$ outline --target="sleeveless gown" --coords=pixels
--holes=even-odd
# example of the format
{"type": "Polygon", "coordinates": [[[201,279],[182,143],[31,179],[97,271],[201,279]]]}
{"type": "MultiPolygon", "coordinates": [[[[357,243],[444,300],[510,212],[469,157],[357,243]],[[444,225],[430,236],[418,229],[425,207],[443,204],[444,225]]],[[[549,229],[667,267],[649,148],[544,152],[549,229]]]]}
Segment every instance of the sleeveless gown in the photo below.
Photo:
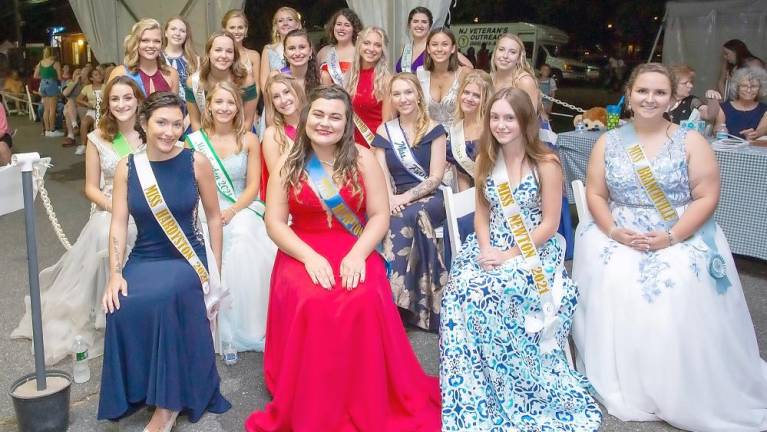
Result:
{"type": "MultiPolygon", "coordinates": [[[[227,225],[223,226],[222,282],[229,290],[228,306],[222,306],[218,316],[219,332],[221,341],[231,341],[238,351],[263,351],[265,334],[270,280],[277,248],[268,236],[264,222],[261,218],[250,210],[244,209],[236,214],[227,225]]],[[[242,151],[221,160],[231,179],[237,196],[245,189],[247,167],[248,151],[242,151]]],[[[219,205],[222,211],[233,205],[219,193],[219,205]]],[[[200,216],[204,218],[204,212],[200,212],[200,216]]]]}
{"type": "MultiPolygon", "coordinates": [[[[767,364],[761,359],[753,326],[735,265],[726,239],[720,228],[716,227],[715,242],[726,263],[726,273],[732,285],[725,293],[719,295],[708,272],[707,247],[699,233],[684,241],[654,252],[639,252],[610,239],[591,221],[577,227],[573,276],[581,290],[580,305],[575,318],[573,333],[578,352],[578,368],[588,376],[599,399],[611,414],[625,421],[644,421],[663,420],[678,428],[697,431],[767,431],[767,364]]],[[[632,165],[616,131],[607,134],[605,153],[605,174],[610,197],[609,206],[616,224],[641,232],[666,229],[659,214],[636,178],[632,165]]],[[[685,148],[686,129],[679,127],[650,165],[661,187],[681,215],[692,201],[685,148]]]]}
{"type": "MultiPolygon", "coordinates": [[[[222,413],[232,407],[220,393],[212,338],[200,281],[194,270],[168,239],[149,208],[139,183],[132,156],[128,158],[128,207],[138,229],[136,243],[123,270],[129,295],[120,297],[121,308],[107,315],[102,377],[98,419],[118,420],[147,404],[185,413],[191,422],[197,422],[205,412],[222,413]]],[[[196,212],[199,195],[194,174],[193,151],[185,149],[169,160],[150,163],[167,204],[200,259],[207,266],[206,253],[202,235],[196,228],[196,212]]]]}
{"type": "MultiPolygon", "coordinates": [[[[109,273],[109,234],[111,213],[94,207],[89,219],[71,249],[64,253],[57,263],[41,271],[39,276],[40,282],[44,340],[46,364],[53,365],[69,356],[76,335],[80,335],[88,345],[90,358],[100,356],[103,352],[103,331],[105,324],[101,301],[109,273]]],[[[111,144],[100,138],[97,132],[93,131],[87,137],[98,151],[102,178],[100,188],[107,197],[111,197],[114,173],[119,159],[111,144]]],[[[25,296],[25,313],[18,326],[11,334],[11,338],[32,338],[31,315],[29,296],[25,296]]],[[[136,236],[136,226],[130,218],[126,243],[126,253],[130,251],[136,236]]]]}
{"type": "MultiPolygon", "coordinates": [[[[274,399],[261,411],[253,413],[245,422],[246,431],[288,431],[301,432],[334,431],[398,432],[405,431],[440,431],[438,380],[425,375],[410,345],[393,300],[383,260],[375,251],[366,258],[366,280],[350,292],[340,286],[340,262],[358,240],[327,213],[310,186],[304,181],[298,195],[289,189],[289,205],[293,229],[300,239],[326,258],[334,270],[336,284],[330,291],[313,284],[302,263],[281,251],[277,253],[271,286],[264,369],[266,385],[274,399]]],[[[341,195],[363,221],[365,217],[365,202],[347,186],[340,190],[341,195]]]]}
{"type": "MultiPolygon", "coordinates": [[[[523,257],[518,256],[494,270],[486,271],[480,267],[477,258],[480,252],[476,235],[472,232],[453,263],[449,282],[443,295],[440,334],[440,351],[443,431],[455,432],[538,431],[597,431],[603,418],[598,406],[588,393],[588,381],[575,370],[571,370],[564,354],[578,295],[577,287],[568,276],[564,266],[565,245],[561,236],[557,233],[538,249],[543,265],[554,269],[552,292],[561,325],[556,330],[557,349],[544,354],[539,347],[539,334],[526,333],[525,316],[541,310],[540,297],[523,257]]],[[[490,244],[503,251],[516,243],[504,218],[495,183],[490,176],[484,193],[490,204],[490,244]]],[[[528,229],[535,229],[543,219],[538,186],[531,171],[513,191],[528,229]]]]}
{"type": "MultiPolygon", "coordinates": [[[[353,111],[374,134],[382,121],[382,115],[383,101],[377,101],[374,92],[374,80],[375,68],[361,69],[359,74],[359,79],[355,94],[352,101],[353,111]]],[[[361,132],[355,126],[355,142],[369,148],[370,144],[365,139],[361,132]]]]}

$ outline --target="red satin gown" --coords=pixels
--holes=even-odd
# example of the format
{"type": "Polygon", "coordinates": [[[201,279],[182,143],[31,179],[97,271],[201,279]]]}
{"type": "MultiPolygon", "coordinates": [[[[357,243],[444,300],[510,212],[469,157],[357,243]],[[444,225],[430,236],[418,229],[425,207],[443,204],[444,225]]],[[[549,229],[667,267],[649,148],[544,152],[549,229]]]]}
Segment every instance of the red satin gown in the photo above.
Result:
{"type": "MultiPolygon", "coordinates": [[[[259,198],[262,202],[266,202],[266,190],[268,182],[269,177],[269,173],[268,168],[266,164],[264,155],[263,150],[263,146],[261,146],[261,174],[259,194],[259,198]]],[[[295,143],[297,131],[295,127],[286,123],[283,127],[283,129],[287,137],[295,143]]]]}
{"type": "MultiPolygon", "coordinates": [[[[358,84],[352,102],[354,112],[358,115],[375,136],[377,128],[381,125],[382,120],[382,112],[383,102],[376,100],[374,93],[374,68],[360,70],[360,74],[358,84]]],[[[355,126],[355,141],[360,144],[366,147],[370,147],[370,145],[355,126]]]]}
{"type": "MultiPolygon", "coordinates": [[[[341,288],[340,263],[357,239],[325,212],[313,190],[304,182],[297,198],[291,188],[288,207],[293,218],[292,228],[300,238],[329,261],[335,272],[336,284],[331,291],[313,284],[302,263],[279,250],[272,274],[264,364],[265,382],[274,399],[263,410],[252,413],[244,424],[247,431],[344,432],[411,432],[421,431],[436,432],[440,430],[440,396],[438,380],[425,374],[412,349],[393,300],[383,260],[375,251],[366,259],[366,281],[351,291],[341,288]]],[[[364,221],[365,212],[364,199],[353,195],[349,186],[340,190],[343,197],[364,221]]]]}

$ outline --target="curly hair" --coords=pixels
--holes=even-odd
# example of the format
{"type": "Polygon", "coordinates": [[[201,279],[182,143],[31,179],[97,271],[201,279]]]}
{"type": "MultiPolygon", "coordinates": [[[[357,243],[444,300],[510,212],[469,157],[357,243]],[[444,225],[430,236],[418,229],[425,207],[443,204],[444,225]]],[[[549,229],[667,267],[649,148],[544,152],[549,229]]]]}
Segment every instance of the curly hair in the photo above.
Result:
{"type": "Polygon", "coordinates": [[[137,101],[137,106],[134,118],[137,123],[138,117],[138,112],[144,100],[144,94],[132,78],[124,74],[113,79],[106,84],[103,90],[103,101],[99,109],[99,121],[97,127],[104,138],[109,141],[113,141],[118,131],[118,124],[117,120],[112,113],[109,106],[109,100],[111,92],[115,85],[119,84],[128,86],[132,89],[133,95],[137,101]]]}
{"type": "Polygon", "coordinates": [[[757,94],[757,99],[767,96],[767,71],[761,68],[755,67],[747,67],[736,69],[728,83],[727,90],[727,95],[730,100],[739,99],[738,94],[738,87],[744,80],[751,81],[757,81],[759,84],[759,90],[757,94]]]}
{"type": "Polygon", "coordinates": [[[354,135],[355,126],[353,122],[351,98],[346,91],[338,85],[333,85],[317,87],[309,96],[309,100],[302,110],[297,131],[297,138],[290,150],[281,171],[285,188],[293,187],[296,197],[301,189],[301,182],[306,178],[305,167],[313,151],[311,141],[306,132],[307,119],[313,103],[320,99],[341,100],[345,106],[345,124],[342,136],[336,145],[334,154],[335,158],[333,165],[333,180],[338,183],[350,185],[355,195],[364,193],[360,184],[358,163],[359,151],[355,144],[354,135]]]}
{"type": "MultiPolygon", "coordinates": [[[[421,139],[428,131],[430,123],[430,119],[424,97],[424,94],[419,80],[415,74],[408,72],[402,72],[393,76],[389,87],[389,97],[391,97],[391,93],[395,81],[403,81],[408,83],[417,92],[416,108],[418,112],[416,120],[415,135],[413,141],[409,145],[414,148],[417,147],[421,139]]],[[[398,112],[396,116],[400,116],[398,112]]]]}
{"type": "Polygon", "coordinates": [[[296,78],[285,74],[277,74],[268,78],[266,82],[263,94],[264,98],[266,120],[267,124],[273,124],[275,127],[280,151],[283,152],[287,148],[288,138],[284,131],[285,119],[283,115],[278,111],[270,94],[271,87],[276,84],[281,84],[287,87],[291,92],[296,100],[297,109],[300,111],[306,104],[306,97],[303,89],[299,84],[296,78]]]}
{"type": "Polygon", "coordinates": [[[234,99],[237,111],[233,119],[232,130],[233,128],[236,138],[237,153],[242,152],[243,142],[247,129],[245,125],[243,103],[240,89],[235,87],[230,81],[222,81],[213,85],[206,95],[206,109],[201,115],[201,127],[209,136],[211,132],[215,132],[215,122],[212,112],[210,108],[213,97],[218,90],[222,90],[228,92],[234,99]]]}
{"type": "Polygon", "coordinates": [[[183,56],[186,60],[187,66],[187,71],[189,75],[193,74],[197,69],[199,65],[199,58],[194,47],[194,43],[192,37],[192,32],[191,27],[186,19],[179,15],[180,16],[174,16],[168,19],[163,27],[162,36],[162,46],[163,50],[167,47],[168,41],[166,34],[169,26],[172,21],[179,21],[183,23],[186,31],[186,37],[182,45],[183,56]]]}
{"type": "Polygon", "coordinates": [[[211,63],[209,54],[215,40],[220,37],[225,37],[231,40],[234,48],[233,55],[234,56],[232,64],[229,69],[233,82],[238,86],[242,86],[246,79],[248,74],[244,66],[240,61],[240,54],[234,37],[228,31],[220,30],[211,34],[206,43],[205,48],[205,53],[202,60],[200,68],[200,82],[204,87],[211,72],[211,63]]]}
{"type": "Polygon", "coordinates": [[[380,36],[383,44],[381,56],[374,67],[374,82],[373,91],[376,101],[380,102],[384,98],[388,82],[391,76],[388,65],[389,64],[388,55],[388,38],[385,31],[379,27],[374,26],[365,28],[360,34],[356,42],[354,58],[346,87],[347,90],[352,97],[355,96],[362,67],[362,45],[366,37],[371,33],[375,33],[380,36]]]}
{"type": "Polygon", "coordinates": [[[501,146],[490,130],[490,113],[494,104],[500,101],[506,101],[513,111],[524,141],[524,159],[534,167],[543,161],[558,161],[556,155],[539,139],[539,128],[538,117],[534,109],[533,103],[529,96],[524,90],[512,88],[503,88],[493,95],[490,99],[486,109],[483,132],[479,144],[476,171],[476,197],[486,205],[490,205],[484,193],[487,180],[494,168],[501,146]]]}
{"type": "MultiPolygon", "coordinates": [[[[304,79],[305,87],[305,93],[308,94],[312,92],[320,83],[320,74],[317,59],[311,39],[308,33],[305,29],[294,29],[287,34],[283,40],[283,52],[284,54],[288,39],[294,37],[303,37],[307,42],[310,48],[310,56],[307,65],[306,75],[304,79]]],[[[285,63],[290,65],[289,59],[285,55],[285,63]]]]}
{"type": "Polygon", "coordinates": [[[459,100],[456,104],[454,115],[455,120],[461,120],[465,118],[465,114],[461,108],[460,98],[466,88],[470,84],[476,84],[480,90],[480,102],[478,108],[478,119],[481,123],[484,119],[486,109],[490,98],[495,93],[494,85],[492,79],[488,73],[482,70],[474,69],[465,75],[461,82],[457,93],[459,100]]]}
{"type": "MultiPolygon", "coordinates": [[[[137,72],[139,68],[139,54],[138,49],[143,33],[148,30],[158,30],[161,34],[162,39],[162,28],[159,22],[152,18],[143,18],[132,26],[130,33],[124,38],[124,56],[123,63],[126,69],[133,73],[137,72]]],[[[169,74],[171,68],[166,64],[163,54],[159,53],[156,60],[159,68],[163,74],[169,74]]]]}
{"type": "Polygon", "coordinates": [[[341,16],[345,17],[351,23],[353,31],[352,34],[352,44],[356,43],[359,33],[364,28],[361,20],[354,10],[347,8],[342,8],[333,14],[326,24],[325,26],[326,34],[330,44],[337,45],[338,41],[335,36],[334,31],[335,24],[338,17],[341,16]]]}
{"type": "Polygon", "coordinates": [[[426,50],[427,54],[424,60],[424,68],[428,71],[433,71],[435,66],[434,62],[428,51],[429,44],[433,37],[439,34],[445,34],[450,39],[454,49],[448,60],[448,71],[456,71],[460,66],[457,53],[458,51],[456,38],[452,30],[446,27],[440,27],[432,30],[429,33],[426,40],[426,50]]]}
{"type": "Polygon", "coordinates": [[[165,91],[161,92],[155,92],[146,98],[141,106],[135,128],[139,134],[143,142],[147,143],[147,137],[146,132],[141,125],[141,122],[147,122],[155,111],[162,108],[178,108],[182,114],[185,104],[185,102],[177,95],[179,94],[169,91],[165,91]]]}

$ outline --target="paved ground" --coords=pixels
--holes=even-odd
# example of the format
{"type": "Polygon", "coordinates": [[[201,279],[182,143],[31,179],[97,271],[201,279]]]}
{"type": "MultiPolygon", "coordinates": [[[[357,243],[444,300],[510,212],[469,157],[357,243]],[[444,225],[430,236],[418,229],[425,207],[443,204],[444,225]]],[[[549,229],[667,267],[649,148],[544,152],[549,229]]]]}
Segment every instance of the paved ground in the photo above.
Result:
{"type": "MultiPolygon", "coordinates": [[[[21,211],[10,215],[0,216],[0,320],[0,388],[5,393],[17,378],[32,371],[31,343],[24,341],[12,341],[7,337],[22,315],[22,299],[27,290],[26,255],[23,217],[21,211]]],[[[47,186],[64,230],[73,243],[87,218],[89,207],[82,194],[84,166],[83,158],[74,155],[71,149],[62,149],[59,145],[60,139],[39,137],[40,126],[15,117],[10,122],[18,130],[16,151],[38,151],[42,154],[52,156],[55,166],[48,171],[47,186]]],[[[222,416],[207,415],[198,423],[193,425],[182,419],[175,431],[242,431],[242,420],[253,410],[262,408],[269,398],[262,381],[262,354],[247,353],[237,365],[230,367],[220,364],[219,369],[223,382],[222,391],[235,407],[222,416]]],[[[95,418],[100,378],[100,358],[91,362],[92,379],[88,384],[74,386],[72,390],[71,431],[140,431],[150,416],[145,410],[116,425],[97,422],[95,418]]],[[[767,264],[744,259],[737,260],[745,292],[756,327],[763,357],[767,357],[767,298],[764,294],[767,284],[767,264]]],[[[39,256],[41,267],[52,265],[64,251],[53,231],[38,200],[37,213],[39,256]]],[[[419,331],[410,331],[410,339],[426,371],[434,375],[438,372],[437,336],[419,331]]],[[[607,415],[602,431],[671,431],[676,429],[661,423],[624,423],[607,415]]],[[[0,400],[0,432],[17,430],[10,397],[4,395],[0,400]]],[[[66,360],[57,367],[71,372],[71,364],[66,360]]]]}

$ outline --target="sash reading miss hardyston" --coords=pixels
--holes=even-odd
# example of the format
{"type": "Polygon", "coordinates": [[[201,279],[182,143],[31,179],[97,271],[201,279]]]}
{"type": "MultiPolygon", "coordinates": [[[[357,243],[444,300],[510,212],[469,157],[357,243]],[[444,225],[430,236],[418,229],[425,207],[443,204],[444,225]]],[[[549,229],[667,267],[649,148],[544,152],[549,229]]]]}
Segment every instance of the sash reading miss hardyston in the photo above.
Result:
{"type": "MultiPolygon", "coordinates": [[[[306,165],[306,171],[313,188],[325,205],[331,212],[337,221],[356,237],[359,238],[364,230],[364,226],[360,220],[350,207],[344,200],[334,182],[325,170],[316,154],[312,153],[306,165]]],[[[380,242],[376,249],[386,263],[380,242]]],[[[387,272],[389,267],[387,262],[387,272]]]]}
{"type": "Polygon", "coordinates": [[[454,157],[464,170],[473,178],[475,170],[475,161],[470,158],[467,152],[463,125],[463,121],[455,121],[451,127],[450,136],[451,146],[450,146],[454,157]]]}
{"type": "MultiPolygon", "coordinates": [[[[204,155],[210,161],[213,171],[217,189],[224,198],[231,203],[235,203],[238,198],[232,181],[222,162],[218,156],[204,131],[202,129],[187,136],[187,141],[192,148],[204,155]]],[[[247,209],[251,211],[263,219],[265,208],[264,203],[256,198],[252,203],[248,205],[247,209]]]]}
{"type": "Polygon", "coordinates": [[[505,221],[513,236],[515,242],[531,274],[541,300],[542,314],[531,314],[525,318],[526,332],[535,333],[541,332],[540,345],[542,352],[547,353],[557,347],[556,334],[560,319],[556,315],[559,308],[554,301],[552,290],[555,269],[549,266],[544,270],[542,261],[528,229],[518,203],[514,196],[510,183],[503,153],[499,151],[492,177],[497,187],[498,198],[502,208],[505,221]]]}
{"type": "MultiPolygon", "coordinates": [[[[618,136],[633,165],[637,179],[665,223],[668,230],[679,220],[678,213],[657,180],[649,162],[637,137],[633,124],[628,124],[616,130],[618,136]]],[[[724,259],[718,252],[715,240],[716,225],[712,215],[699,230],[702,239],[708,248],[708,270],[709,274],[716,284],[717,293],[724,294],[731,285],[726,273],[726,265],[724,259]]]]}
{"type": "Polygon", "coordinates": [[[428,174],[424,168],[417,162],[408,143],[404,132],[401,126],[398,118],[385,122],[385,128],[395,154],[407,171],[419,181],[423,181],[428,178],[428,174]]]}

